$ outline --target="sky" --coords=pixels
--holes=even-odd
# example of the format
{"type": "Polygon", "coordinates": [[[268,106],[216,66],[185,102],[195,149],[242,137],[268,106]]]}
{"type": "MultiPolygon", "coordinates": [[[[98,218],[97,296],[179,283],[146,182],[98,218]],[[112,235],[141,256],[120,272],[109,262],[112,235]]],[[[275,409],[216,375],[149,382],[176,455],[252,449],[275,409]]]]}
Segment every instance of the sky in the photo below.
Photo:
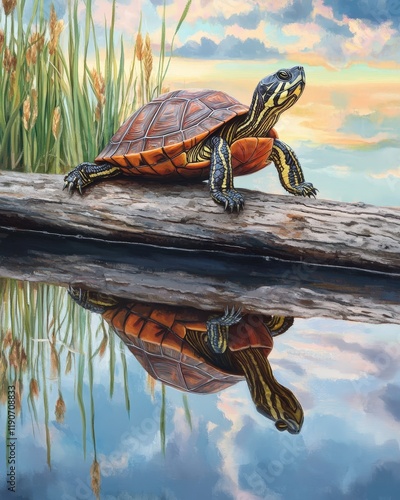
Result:
{"type": "MultiPolygon", "coordinates": [[[[359,0],[355,1],[307,0],[258,1],[254,0],[193,0],[174,42],[174,56],[164,86],[171,90],[186,88],[210,88],[224,91],[246,104],[250,103],[255,86],[261,78],[282,68],[301,64],[305,68],[307,84],[301,99],[289,110],[284,113],[276,126],[281,139],[293,147],[302,164],[306,179],[317,187],[321,198],[395,206],[399,204],[400,172],[399,158],[400,100],[400,2],[396,0],[359,0]]],[[[127,55],[133,46],[141,14],[143,33],[149,32],[155,56],[159,50],[163,9],[163,0],[122,0],[116,4],[116,27],[126,43],[127,55]]],[[[237,186],[284,194],[273,167],[236,180],[237,186]]],[[[166,0],[166,39],[171,41],[186,4],[185,0],[166,0]]],[[[111,0],[93,0],[93,15],[99,34],[111,14],[111,0]]],[[[60,16],[65,12],[65,2],[55,2],[60,16]]]]}
{"type": "MultiPolygon", "coordinates": [[[[359,63],[367,63],[375,67],[398,69],[400,64],[399,43],[400,8],[397,0],[358,0],[349,2],[345,0],[282,0],[278,2],[271,0],[193,0],[186,19],[179,32],[176,42],[176,54],[192,58],[249,60],[300,59],[303,64],[333,68],[340,68],[359,63]]],[[[143,28],[156,42],[160,31],[160,20],[163,8],[163,0],[126,0],[117,2],[116,19],[118,27],[128,36],[133,34],[137,26],[141,11],[143,16],[143,28]]],[[[166,0],[167,38],[171,38],[186,4],[186,0],[166,0]]],[[[100,25],[110,18],[111,0],[93,0],[95,21],[100,25]]]]}

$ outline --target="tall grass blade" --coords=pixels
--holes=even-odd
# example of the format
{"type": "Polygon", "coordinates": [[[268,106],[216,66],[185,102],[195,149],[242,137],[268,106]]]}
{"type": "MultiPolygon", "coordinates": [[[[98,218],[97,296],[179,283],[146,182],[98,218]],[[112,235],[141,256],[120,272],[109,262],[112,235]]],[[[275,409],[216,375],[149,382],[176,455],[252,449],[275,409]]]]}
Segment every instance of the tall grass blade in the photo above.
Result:
{"type": "Polygon", "coordinates": [[[183,401],[185,416],[186,420],[189,425],[189,426],[192,431],[192,423],[191,414],[188,402],[188,398],[186,394],[182,394],[184,395],[182,397],[183,401]]]}
{"type": "Polygon", "coordinates": [[[128,374],[127,363],[124,348],[125,350],[125,346],[121,341],[120,345],[120,349],[121,360],[123,371],[124,384],[124,388],[125,404],[128,414],[130,414],[130,402],[129,393],[128,374]]]}
{"type": "Polygon", "coordinates": [[[165,384],[162,384],[162,398],[160,416],[160,431],[161,449],[164,456],[165,456],[166,448],[166,388],[165,384]]]}

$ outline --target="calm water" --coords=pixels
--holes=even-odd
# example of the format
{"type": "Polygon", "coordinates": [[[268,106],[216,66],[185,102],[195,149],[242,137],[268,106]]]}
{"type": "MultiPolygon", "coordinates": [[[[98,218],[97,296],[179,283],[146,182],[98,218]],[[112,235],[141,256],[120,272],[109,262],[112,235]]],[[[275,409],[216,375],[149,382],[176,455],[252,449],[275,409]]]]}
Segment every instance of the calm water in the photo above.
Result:
{"type": "MultiPolygon", "coordinates": [[[[152,381],[133,355],[96,313],[88,313],[74,304],[62,288],[7,282],[4,294],[20,305],[30,303],[35,310],[8,316],[7,306],[3,306],[2,328],[9,321],[12,334],[2,331],[4,359],[13,367],[1,376],[15,386],[20,379],[21,403],[15,425],[17,473],[17,499],[93,498],[97,487],[94,460],[99,464],[101,498],[251,499],[268,498],[286,499],[321,498],[376,499],[395,498],[399,489],[400,367],[399,327],[394,325],[368,325],[321,319],[295,320],[285,333],[277,337],[269,359],[275,378],[295,395],[304,411],[304,424],[299,435],[277,431],[272,422],[257,412],[244,380],[216,394],[187,394],[152,381]],[[31,383],[33,378],[37,383],[37,393],[31,383]]],[[[1,426],[7,429],[6,408],[2,384],[1,426]]],[[[6,470],[4,452],[1,456],[1,471],[6,470]]],[[[9,498],[4,485],[0,498],[9,498]]],[[[6,448],[3,434],[1,445],[6,448]]]]}

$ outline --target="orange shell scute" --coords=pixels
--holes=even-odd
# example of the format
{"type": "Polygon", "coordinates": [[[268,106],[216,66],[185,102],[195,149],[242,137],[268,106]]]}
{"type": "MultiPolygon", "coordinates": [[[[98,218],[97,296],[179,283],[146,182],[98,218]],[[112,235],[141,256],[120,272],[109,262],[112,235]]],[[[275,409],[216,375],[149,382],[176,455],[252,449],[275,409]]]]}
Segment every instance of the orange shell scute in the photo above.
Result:
{"type": "MultiPolygon", "coordinates": [[[[207,90],[189,90],[173,91],[158,97],[135,112],[125,121],[111,139],[109,143],[96,158],[96,163],[107,162],[121,166],[125,173],[152,175],[153,170],[143,169],[142,167],[153,167],[186,152],[231,119],[248,112],[248,107],[221,91],[207,90]]],[[[159,175],[165,175],[162,170],[159,175]]]]}
{"type": "Polygon", "coordinates": [[[249,137],[234,142],[231,146],[232,165],[235,176],[246,175],[257,171],[264,168],[269,163],[268,161],[273,145],[273,138],[263,138],[249,137]]]}
{"type": "Polygon", "coordinates": [[[229,342],[229,348],[233,351],[245,349],[250,346],[264,348],[268,350],[271,350],[273,346],[273,338],[264,323],[262,315],[254,314],[250,314],[244,316],[239,323],[230,327],[229,342]]]}
{"type": "Polygon", "coordinates": [[[209,313],[184,308],[180,309],[164,306],[153,308],[140,304],[131,303],[106,311],[103,315],[104,319],[110,323],[116,332],[148,373],[153,377],[166,384],[181,390],[202,393],[210,393],[219,391],[243,379],[243,375],[227,372],[215,365],[207,362],[203,357],[196,353],[185,339],[187,328],[201,332],[206,330],[206,321],[209,313]]]}

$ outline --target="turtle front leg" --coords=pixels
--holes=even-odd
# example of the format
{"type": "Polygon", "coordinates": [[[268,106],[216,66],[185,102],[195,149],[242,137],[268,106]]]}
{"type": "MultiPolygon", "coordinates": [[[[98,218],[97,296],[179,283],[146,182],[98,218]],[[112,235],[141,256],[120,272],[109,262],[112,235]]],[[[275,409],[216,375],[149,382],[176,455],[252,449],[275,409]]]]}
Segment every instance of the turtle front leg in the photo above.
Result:
{"type": "Polygon", "coordinates": [[[104,164],[86,163],[86,162],[80,164],[68,173],[64,178],[64,185],[63,189],[67,188],[70,193],[75,189],[78,189],[81,195],[83,188],[95,181],[116,176],[121,173],[121,168],[106,163],[104,164]]]}
{"type": "Polygon", "coordinates": [[[207,342],[214,353],[221,354],[226,351],[228,344],[229,327],[237,323],[241,320],[241,311],[240,309],[236,311],[233,307],[230,312],[228,308],[226,308],[224,315],[212,318],[209,319],[206,324],[207,328],[207,342]]]}
{"type": "Polygon", "coordinates": [[[230,147],[226,141],[220,137],[215,136],[210,140],[211,154],[210,176],[209,180],[211,197],[217,203],[224,205],[225,209],[231,212],[235,210],[240,211],[244,206],[244,197],[234,189],[233,182],[233,172],[232,168],[230,147]]]}
{"type": "Polygon", "coordinates": [[[318,191],[311,183],[305,182],[304,177],[300,163],[294,151],[285,143],[275,138],[273,147],[271,152],[270,157],[278,171],[281,183],[285,190],[292,194],[307,197],[315,197],[318,191]]]}

